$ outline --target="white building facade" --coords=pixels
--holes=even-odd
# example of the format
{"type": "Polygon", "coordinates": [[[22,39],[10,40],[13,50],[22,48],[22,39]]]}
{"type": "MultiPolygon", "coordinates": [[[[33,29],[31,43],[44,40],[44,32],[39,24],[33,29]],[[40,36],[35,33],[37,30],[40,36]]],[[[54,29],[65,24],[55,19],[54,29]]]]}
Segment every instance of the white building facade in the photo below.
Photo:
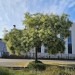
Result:
{"type": "MultiPolygon", "coordinates": [[[[67,59],[65,58],[74,59],[75,57],[75,25],[74,23],[70,29],[71,33],[71,35],[66,39],[65,40],[65,49],[64,53],[60,54],[62,53],[60,53],[53,55],[48,53],[46,47],[45,49],[44,45],[40,46],[42,47],[38,49],[38,58],[63,58],[67,59]]],[[[30,57],[35,57],[35,48],[31,50],[26,54],[30,57]]]]}

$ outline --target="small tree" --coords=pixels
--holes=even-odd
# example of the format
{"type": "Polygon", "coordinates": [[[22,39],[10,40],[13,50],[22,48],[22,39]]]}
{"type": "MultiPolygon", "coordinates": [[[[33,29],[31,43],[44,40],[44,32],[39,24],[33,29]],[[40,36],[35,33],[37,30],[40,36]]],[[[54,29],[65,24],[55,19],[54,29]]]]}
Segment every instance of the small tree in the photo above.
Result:
{"type": "Polygon", "coordinates": [[[35,14],[26,13],[25,16],[25,20],[24,18],[23,24],[25,25],[25,29],[21,30],[15,29],[17,28],[12,29],[9,33],[6,34],[4,38],[6,41],[6,43],[9,49],[14,53],[18,52],[20,53],[22,51],[28,51],[35,47],[35,55],[36,53],[35,58],[36,63],[37,61],[37,55],[38,47],[42,45],[43,43],[45,47],[46,45],[48,49],[48,51],[49,53],[54,54],[59,52],[63,53],[65,49],[65,43],[64,39],[68,37],[70,34],[69,28],[72,26],[72,22],[69,20],[68,15],[64,14],[60,15],[62,16],[52,14],[48,15],[50,14],[43,14],[39,13],[35,14]],[[63,40],[62,41],[61,36],[63,36],[63,40]],[[60,35],[60,37],[57,36],[60,35]]]}
{"type": "Polygon", "coordinates": [[[15,54],[19,55],[22,49],[23,49],[21,45],[22,32],[22,30],[16,29],[15,25],[13,29],[11,29],[11,31],[5,34],[4,39],[4,40],[6,43],[8,50],[11,50],[9,52],[13,54],[15,54]]]}
{"type": "Polygon", "coordinates": [[[36,53],[36,57],[35,61],[37,62],[37,51],[39,46],[43,44],[45,45],[43,46],[47,45],[48,49],[48,52],[54,54],[60,52],[64,52],[65,48],[64,44],[65,45],[64,39],[63,41],[60,36],[59,38],[57,35],[59,35],[63,36],[63,39],[67,38],[70,34],[69,29],[72,25],[72,22],[69,20],[68,15],[64,14],[60,15],[62,16],[56,15],[50,14],[52,15],[38,13],[36,14],[32,14],[26,13],[25,16],[25,21],[24,19],[23,23],[27,28],[25,31],[25,33],[28,32],[27,34],[28,36],[25,35],[23,38],[27,38],[29,39],[25,39],[22,41],[26,41],[28,42],[24,42],[24,46],[26,43],[29,47],[29,51],[32,47],[35,47],[36,48],[35,53],[36,51],[35,55],[36,53]]]}

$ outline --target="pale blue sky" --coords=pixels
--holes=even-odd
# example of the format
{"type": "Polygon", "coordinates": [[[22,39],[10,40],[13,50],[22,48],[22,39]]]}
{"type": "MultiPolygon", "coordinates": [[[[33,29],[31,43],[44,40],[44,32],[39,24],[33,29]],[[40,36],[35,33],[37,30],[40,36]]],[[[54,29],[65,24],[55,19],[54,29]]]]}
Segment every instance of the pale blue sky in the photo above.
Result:
{"type": "Polygon", "coordinates": [[[39,12],[44,13],[48,13],[48,14],[52,13],[59,14],[66,13],[70,15],[70,21],[71,19],[74,23],[75,21],[75,0],[0,0],[0,38],[4,37],[3,36],[3,32],[4,28],[8,29],[9,31],[13,26],[14,24],[17,25],[17,28],[23,28],[22,22],[24,18],[24,13],[26,12],[35,13],[39,12]]]}

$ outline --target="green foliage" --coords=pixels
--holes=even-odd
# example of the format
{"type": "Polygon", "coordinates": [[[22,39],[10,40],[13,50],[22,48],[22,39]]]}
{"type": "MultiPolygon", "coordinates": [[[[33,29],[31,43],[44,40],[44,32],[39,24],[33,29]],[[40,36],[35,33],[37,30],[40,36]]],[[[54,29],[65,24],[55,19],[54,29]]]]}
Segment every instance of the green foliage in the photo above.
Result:
{"type": "MultiPolygon", "coordinates": [[[[28,41],[29,41],[30,47],[37,47],[39,45],[43,45],[41,44],[47,45],[48,49],[48,52],[52,54],[58,53],[59,52],[63,53],[65,49],[65,43],[64,39],[66,39],[70,34],[69,28],[72,26],[72,22],[69,20],[68,15],[64,14],[60,15],[62,16],[52,14],[48,15],[49,14],[43,14],[39,13],[35,14],[26,13],[25,16],[25,21],[24,19],[23,24],[27,27],[26,31],[28,31],[28,36],[30,36],[29,39],[28,40],[24,39],[23,41],[25,41],[25,40],[28,41]],[[62,41],[61,37],[56,36],[58,35],[63,36],[63,40],[62,41]],[[36,28],[38,25],[38,29],[36,28]]],[[[27,36],[24,36],[24,38],[28,38],[27,36]]],[[[27,46],[29,44],[26,42],[27,46]]]]}
{"type": "Polygon", "coordinates": [[[14,72],[6,68],[0,67],[0,75],[13,75],[14,73],[14,72]],[[12,72],[12,73],[11,74],[11,72],[12,72]]]}
{"type": "Polygon", "coordinates": [[[44,64],[40,61],[34,62],[36,61],[33,61],[29,63],[27,67],[31,70],[36,70],[39,71],[37,70],[41,71],[46,69],[46,65],[44,64]]]}
{"type": "Polygon", "coordinates": [[[37,71],[33,70],[32,71],[28,70],[29,71],[23,70],[19,70],[15,71],[17,70],[13,70],[6,68],[0,67],[0,75],[75,75],[75,70],[72,70],[60,68],[56,66],[50,66],[52,67],[47,67],[46,70],[42,71],[41,70],[37,71]]]}
{"type": "Polygon", "coordinates": [[[4,36],[4,41],[5,41],[8,48],[11,52],[11,53],[16,54],[20,54],[20,53],[22,49],[21,43],[22,31],[17,29],[12,29],[11,31],[4,36]]]}
{"type": "Polygon", "coordinates": [[[69,28],[72,26],[72,23],[69,19],[68,15],[64,14],[63,14],[59,16],[60,15],[49,14],[51,15],[47,14],[38,13],[34,14],[26,13],[25,16],[23,23],[24,24],[26,28],[22,30],[19,30],[15,28],[13,29],[4,36],[4,39],[6,43],[8,48],[10,49],[13,54],[21,54],[21,52],[26,52],[30,50],[30,49],[35,47],[35,48],[43,44],[47,46],[48,50],[49,53],[54,54],[59,52],[63,53],[65,49],[65,41],[64,41],[70,34],[69,28]],[[61,36],[63,36],[63,40],[62,41],[61,36]],[[60,37],[57,36],[60,35],[60,37]]]}
{"type": "Polygon", "coordinates": [[[3,53],[2,56],[2,58],[8,58],[9,56],[9,54],[7,53],[3,53]]]}

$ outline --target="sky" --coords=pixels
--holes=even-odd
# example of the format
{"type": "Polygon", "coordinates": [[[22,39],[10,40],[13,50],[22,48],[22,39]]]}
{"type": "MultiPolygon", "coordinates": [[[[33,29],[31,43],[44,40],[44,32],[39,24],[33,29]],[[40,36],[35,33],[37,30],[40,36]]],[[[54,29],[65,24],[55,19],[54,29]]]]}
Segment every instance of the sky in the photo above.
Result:
{"type": "Polygon", "coordinates": [[[22,23],[24,19],[24,13],[29,12],[32,14],[35,13],[40,13],[38,12],[43,13],[48,13],[48,14],[52,13],[60,15],[64,13],[68,14],[69,15],[69,19],[73,22],[75,22],[75,0],[0,0],[0,38],[3,38],[4,30],[5,29],[9,30],[13,28],[13,24],[14,25],[18,26],[16,27],[20,29],[24,28],[24,25],[22,23]]]}

